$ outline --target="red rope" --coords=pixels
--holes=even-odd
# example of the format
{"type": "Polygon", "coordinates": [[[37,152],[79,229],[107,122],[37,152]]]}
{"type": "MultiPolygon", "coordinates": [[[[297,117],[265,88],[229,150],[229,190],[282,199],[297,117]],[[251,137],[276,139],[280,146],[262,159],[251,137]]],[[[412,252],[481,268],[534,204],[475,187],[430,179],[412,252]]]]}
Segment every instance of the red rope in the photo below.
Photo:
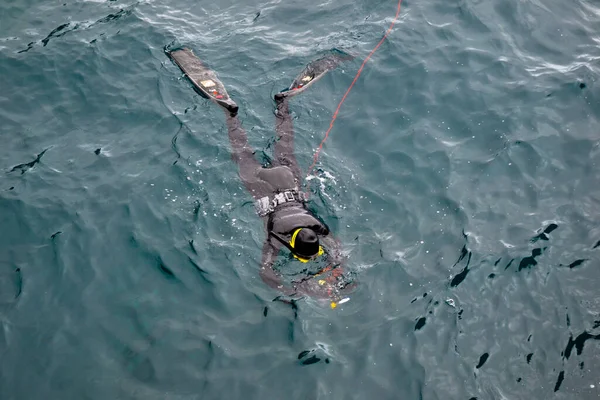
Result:
{"type": "Polygon", "coordinates": [[[360,76],[367,62],[388,36],[398,19],[400,12],[402,0],[398,0],[397,11],[394,19],[382,38],[372,51],[367,56],[358,70],[352,82],[343,96],[336,109],[331,120],[329,127],[327,130],[323,139],[315,152],[312,165],[309,167],[307,175],[310,175],[315,166],[318,161],[320,152],[332,129],[336,120],[341,107],[349,93],[360,76]]]}

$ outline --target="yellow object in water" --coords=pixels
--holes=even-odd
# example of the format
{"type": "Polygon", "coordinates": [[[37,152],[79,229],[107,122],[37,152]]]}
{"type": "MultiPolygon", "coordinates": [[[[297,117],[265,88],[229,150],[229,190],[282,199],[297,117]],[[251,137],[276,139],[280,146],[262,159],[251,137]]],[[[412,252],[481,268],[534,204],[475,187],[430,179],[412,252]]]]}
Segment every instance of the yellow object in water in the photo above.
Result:
{"type": "Polygon", "coordinates": [[[320,280],[318,281],[319,285],[323,285],[327,282],[324,280],[320,280]]]}
{"type": "Polygon", "coordinates": [[[337,307],[337,303],[333,302],[331,302],[331,308],[334,309],[337,307]]]}

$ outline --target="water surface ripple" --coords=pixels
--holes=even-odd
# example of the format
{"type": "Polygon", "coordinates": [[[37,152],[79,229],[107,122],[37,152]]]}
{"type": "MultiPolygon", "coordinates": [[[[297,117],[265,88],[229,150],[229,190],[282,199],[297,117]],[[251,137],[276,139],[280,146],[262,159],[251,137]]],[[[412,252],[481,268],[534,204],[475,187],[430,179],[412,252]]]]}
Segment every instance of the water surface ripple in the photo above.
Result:
{"type": "Polygon", "coordinates": [[[599,397],[600,300],[598,296],[600,251],[599,117],[600,7],[596,1],[404,1],[399,23],[368,65],[346,101],[323,152],[311,203],[342,241],[358,285],[350,301],[334,311],[310,298],[287,304],[257,276],[264,229],[231,161],[222,110],[198,96],[163,52],[165,46],[188,45],[217,72],[240,108],[240,116],[258,156],[268,161],[273,141],[273,94],[287,85],[306,63],[334,47],[358,55],[292,101],[298,160],[306,170],[339,101],[365,56],[382,36],[395,12],[396,1],[334,0],[298,3],[278,1],[84,0],[57,2],[23,0],[0,3],[0,155],[0,399],[156,399],[590,399],[599,397]]]}

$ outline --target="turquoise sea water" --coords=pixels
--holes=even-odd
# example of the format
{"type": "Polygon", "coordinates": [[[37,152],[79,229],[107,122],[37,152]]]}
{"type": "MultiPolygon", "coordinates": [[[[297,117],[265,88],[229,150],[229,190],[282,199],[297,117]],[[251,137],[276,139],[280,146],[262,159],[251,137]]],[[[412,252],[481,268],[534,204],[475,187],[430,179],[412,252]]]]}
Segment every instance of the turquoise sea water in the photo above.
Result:
{"type": "Polygon", "coordinates": [[[166,45],[187,45],[217,73],[240,108],[240,117],[259,158],[268,159],[274,134],[273,94],[288,85],[305,64],[335,47],[357,55],[292,101],[298,160],[306,170],[337,105],[361,63],[393,20],[396,0],[265,1],[51,1],[11,0],[0,3],[0,399],[590,399],[600,397],[600,284],[599,77],[600,69],[600,5],[594,0],[404,1],[399,22],[370,62],[347,99],[321,155],[310,204],[341,239],[358,286],[347,303],[334,310],[310,298],[286,305],[258,276],[263,227],[231,161],[222,110],[197,95],[162,51],[166,45]]]}

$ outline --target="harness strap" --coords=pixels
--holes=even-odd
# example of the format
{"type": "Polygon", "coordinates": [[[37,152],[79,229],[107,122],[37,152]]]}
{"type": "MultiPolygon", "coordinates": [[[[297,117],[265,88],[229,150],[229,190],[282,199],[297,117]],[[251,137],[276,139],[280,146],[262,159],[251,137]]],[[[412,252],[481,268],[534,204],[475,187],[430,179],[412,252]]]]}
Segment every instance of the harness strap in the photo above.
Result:
{"type": "Polygon", "coordinates": [[[305,199],[304,193],[300,192],[297,188],[289,190],[282,191],[275,193],[272,197],[266,196],[261,198],[256,201],[255,206],[256,211],[258,215],[262,217],[266,216],[271,213],[279,206],[286,203],[291,202],[296,202],[303,203],[305,199]]]}

